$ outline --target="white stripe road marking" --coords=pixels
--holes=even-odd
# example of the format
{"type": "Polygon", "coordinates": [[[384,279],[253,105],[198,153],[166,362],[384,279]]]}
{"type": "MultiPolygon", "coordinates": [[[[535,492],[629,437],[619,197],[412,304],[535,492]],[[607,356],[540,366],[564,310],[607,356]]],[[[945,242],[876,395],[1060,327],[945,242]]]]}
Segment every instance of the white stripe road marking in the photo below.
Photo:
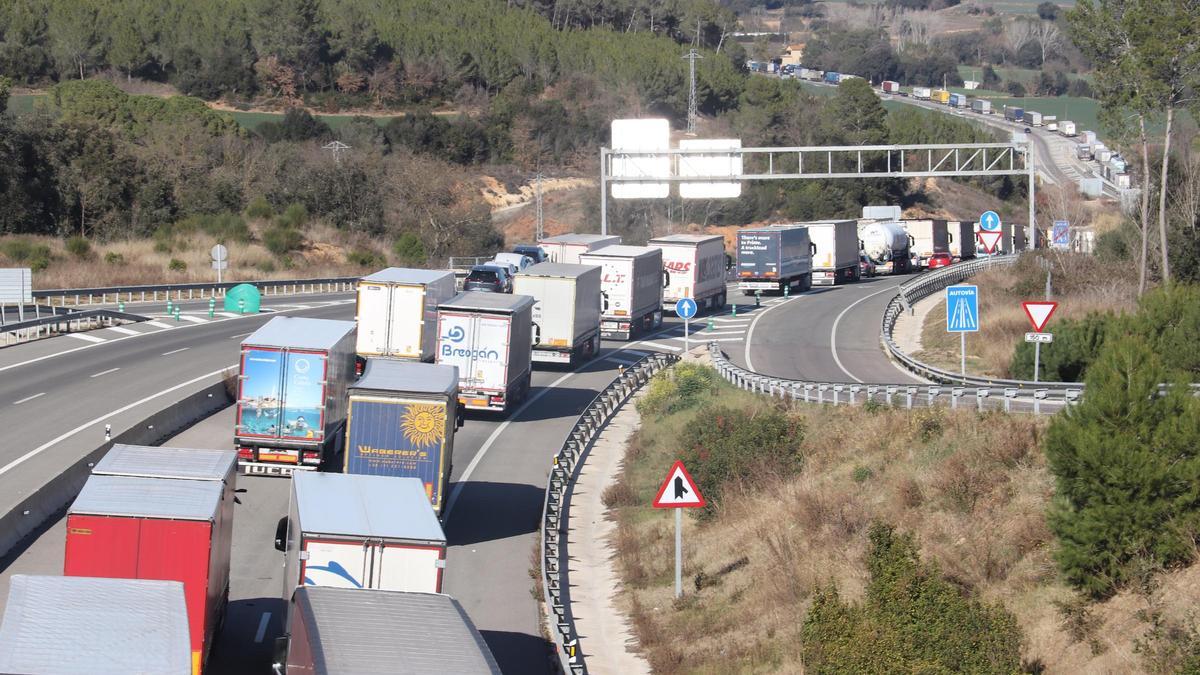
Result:
{"type": "Polygon", "coordinates": [[[205,380],[220,376],[228,370],[237,367],[237,364],[230,364],[220,369],[168,388],[95,418],[59,435],[55,438],[33,449],[4,466],[0,468],[0,477],[28,460],[61,442],[85,430],[94,425],[162,396],[205,380]]]}
{"type": "Polygon", "coordinates": [[[102,376],[120,370],[119,366],[91,375],[90,378],[94,378],[102,376]]]}
{"type": "Polygon", "coordinates": [[[228,318],[236,318],[243,315],[232,312],[225,312],[215,312],[216,315],[228,318]]]}
{"type": "Polygon", "coordinates": [[[660,349],[664,349],[677,352],[682,351],[682,347],[666,344],[646,341],[644,344],[660,349]]]}
{"type": "MultiPolygon", "coordinates": [[[[690,333],[690,338],[694,341],[702,341],[711,336],[740,336],[744,335],[744,331],[726,331],[722,332],[718,331],[710,332],[695,331],[690,333]]],[[[684,339],[684,335],[679,335],[670,337],[669,339],[684,339]]]]}
{"type": "Polygon", "coordinates": [[[32,395],[14,402],[13,405],[19,405],[45,395],[45,391],[37,394],[32,395]]]}
{"type": "Polygon", "coordinates": [[[195,316],[180,314],[178,318],[195,323],[207,323],[208,319],[203,318],[195,316]]]}
{"type": "Polygon", "coordinates": [[[77,333],[68,333],[67,336],[73,338],[84,341],[95,343],[105,342],[105,339],[89,335],[77,333]]]}
{"type": "Polygon", "coordinates": [[[751,318],[730,318],[728,319],[714,319],[714,323],[720,324],[724,327],[742,325],[747,325],[751,322],[751,318]]]}
{"type": "MultiPolygon", "coordinates": [[[[770,307],[755,315],[746,334],[745,339],[744,359],[745,359],[747,370],[754,371],[750,354],[750,350],[752,345],[752,336],[758,320],[774,309],[782,305],[782,304],[770,307]]],[[[803,296],[790,296],[785,301],[785,303],[792,300],[803,296]]]]}
{"type": "Polygon", "coordinates": [[[170,325],[156,321],[149,321],[145,324],[152,326],[159,328],[166,329],[174,328],[170,325]]]}
{"type": "Polygon", "coordinates": [[[166,356],[182,352],[187,350],[191,348],[188,347],[173,350],[162,354],[162,356],[166,356]]]}
{"type": "Polygon", "coordinates": [[[259,625],[255,637],[255,643],[261,643],[265,635],[265,632],[267,628],[271,614],[271,612],[264,612],[261,617],[259,625]]]}
{"type": "MultiPolygon", "coordinates": [[[[725,338],[706,338],[701,341],[693,341],[693,344],[700,344],[708,342],[740,342],[744,340],[744,335],[743,337],[725,338]]],[[[673,338],[676,339],[682,339],[680,338],[673,338]]]]}
{"type": "Polygon", "coordinates": [[[106,329],[115,332],[127,335],[138,335],[142,333],[132,330],[127,328],[116,326],[111,326],[106,329]]]}
{"type": "Polygon", "coordinates": [[[853,308],[860,303],[878,295],[889,292],[895,293],[897,286],[891,286],[865,296],[857,300],[844,308],[838,315],[833,323],[831,330],[830,346],[835,363],[842,371],[856,382],[863,383],[864,381],[853,374],[844,366],[839,357],[837,351],[836,337],[838,326],[842,318],[853,308]]]}
{"type": "Polygon", "coordinates": [[[230,337],[229,339],[235,339],[249,336],[250,335],[254,333],[252,332],[247,332],[249,333],[244,333],[231,336],[230,337]]]}

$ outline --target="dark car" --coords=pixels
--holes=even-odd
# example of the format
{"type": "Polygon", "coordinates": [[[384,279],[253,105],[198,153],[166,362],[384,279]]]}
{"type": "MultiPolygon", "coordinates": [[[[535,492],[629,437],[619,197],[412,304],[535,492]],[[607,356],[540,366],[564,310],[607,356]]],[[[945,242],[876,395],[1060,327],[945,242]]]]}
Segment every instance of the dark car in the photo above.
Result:
{"type": "Polygon", "coordinates": [[[544,249],[536,245],[518,245],[513,247],[512,252],[530,257],[536,264],[548,261],[548,255],[544,249]]]}
{"type": "Polygon", "coordinates": [[[946,252],[936,252],[928,259],[927,268],[931,270],[937,268],[950,266],[953,262],[953,259],[950,253],[946,252]]]}
{"type": "Polygon", "coordinates": [[[471,269],[464,282],[463,291],[480,291],[502,293],[512,293],[512,277],[508,269],[497,265],[477,265],[471,269]]]}
{"type": "Polygon", "coordinates": [[[876,265],[867,255],[860,255],[860,277],[873,277],[876,273],[876,265]]]}
{"type": "Polygon", "coordinates": [[[1031,128],[1027,127],[1025,128],[1024,129],[1024,133],[1027,134],[1031,134],[1032,132],[1031,128]]]}

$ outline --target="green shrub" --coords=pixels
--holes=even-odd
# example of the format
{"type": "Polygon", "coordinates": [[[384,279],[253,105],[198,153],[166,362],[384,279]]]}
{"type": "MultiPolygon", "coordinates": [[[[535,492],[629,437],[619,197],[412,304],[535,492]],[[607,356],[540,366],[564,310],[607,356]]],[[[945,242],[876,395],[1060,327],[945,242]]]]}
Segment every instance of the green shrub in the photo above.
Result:
{"type": "MultiPolygon", "coordinates": [[[[1093,313],[1082,319],[1067,319],[1060,322],[1053,328],[1054,342],[1040,349],[1040,379],[1044,381],[1079,382],[1083,380],[1086,369],[1099,354],[1114,318],[1112,314],[1093,313]]],[[[1032,380],[1034,375],[1035,347],[1033,343],[1020,342],[1016,346],[1010,368],[1011,376],[1017,379],[1032,380]]]]}
{"type": "Polygon", "coordinates": [[[125,265],[125,260],[123,254],[110,251],[105,254],[104,258],[105,264],[116,265],[125,265]]]}
{"type": "Polygon", "coordinates": [[[383,256],[374,250],[363,248],[356,248],[346,253],[346,259],[348,263],[356,266],[370,268],[376,268],[384,266],[387,263],[383,256]]]}
{"type": "Polygon", "coordinates": [[[14,239],[0,244],[0,253],[15,263],[29,268],[34,271],[44,271],[49,265],[53,256],[49,246],[35,243],[25,239],[14,239]]]}
{"type": "Polygon", "coordinates": [[[90,259],[93,255],[93,251],[90,242],[85,238],[81,236],[72,236],[66,240],[65,245],[67,252],[77,259],[82,260],[90,259]]]}
{"type": "Polygon", "coordinates": [[[738,480],[761,480],[765,473],[785,477],[798,473],[802,466],[802,458],[799,452],[804,430],[801,422],[778,410],[754,411],[722,405],[707,405],[699,410],[697,423],[688,426],[679,440],[682,458],[709,504],[702,517],[712,517],[721,498],[722,489],[728,482],[738,480]]]}
{"type": "Polygon", "coordinates": [[[1048,523],[1060,540],[1056,558],[1067,581],[1092,598],[1105,598],[1138,576],[1137,565],[1151,564],[1165,566],[1190,562],[1195,552],[1194,535],[1200,528],[1200,401],[1191,395],[1186,381],[1180,378],[1160,396],[1159,384],[1170,380],[1160,354],[1142,338],[1123,336],[1110,339],[1088,372],[1085,395],[1079,404],[1054,419],[1045,435],[1047,463],[1056,480],[1057,492],[1048,514],[1048,523]]]}
{"type": "Polygon", "coordinates": [[[292,203],[276,218],[275,222],[277,227],[295,228],[299,228],[307,224],[309,217],[308,209],[302,204],[298,203],[292,203]]]}
{"type": "Polygon", "coordinates": [[[998,604],[983,603],[965,597],[957,587],[942,578],[936,565],[922,563],[912,535],[897,535],[890,526],[875,523],[869,531],[871,546],[867,560],[870,577],[864,601],[857,605],[842,601],[835,586],[818,589],[802,627],[802,655],[807,672],[815,673],[1019,673],[1021,633],[1014,616],[998,604]]]}
{"type": "Polygon", "coordinates": [[[263,260],[254,266],[261,272],[269,274],[276,272],[276,267],[273,261],[269,260],[263,260]]]}
{"type": "Polygon", "coordinates": [[[222,242],[230,242],[243,243],[250,241],[251,235],[249,228],[244,219],[236,214],[226,212],[218,214],[198,214],[187,217],[175,223],[170,227],[158,230],[164,238],[172,238],[176,235],[198,232],[203,232],[222,242]]]}
{"type": "Polygon", "coordinates": [[[637,410],[643,414],[657,414],[664,415],[692,408],[697,405],[701,397],[715,390],[717,378],[716,373],[711,367],[683,363],[656,375],[652,380],[646,394],[637,403],[637,410]]]}
{"type": "Polygon", "coordinates": [[[852,475],[851,474],[852,480],[856,483],[863,483],[873,477],[873,470],[865,466],[860,465],[853,468],[852,475]]]}
{"type": "Polygon", "coordinates": [[[276,225],[266,231],[263,240],[264,246],[273,254],[282,258],[288,253],[296,250],[302,247],[304,243],[304,238],[302,233],[291,227],[276,225]]]}
{"type": "Polygon", "coordinates": [[[424,246],[419,237],[412,233],[405,232],[393,243],[393,251],[401,263],[407,265],[419,265],[425,263],[428,258],[428,254],[424,246]]]}
{"type": "Polygon", "coordinates": [[[252,219],[269,219],[274,215],[273,210],[269,202],[265,197],[259,196],[250,202],[245,211],[246,217],[252,219]]]}
{"type": "Polygon", "coordinates": [[[187,267],[186,262],[177,258],[172,258],[168,265],[168,270],[179,272],[186,271],[187,267]]]}

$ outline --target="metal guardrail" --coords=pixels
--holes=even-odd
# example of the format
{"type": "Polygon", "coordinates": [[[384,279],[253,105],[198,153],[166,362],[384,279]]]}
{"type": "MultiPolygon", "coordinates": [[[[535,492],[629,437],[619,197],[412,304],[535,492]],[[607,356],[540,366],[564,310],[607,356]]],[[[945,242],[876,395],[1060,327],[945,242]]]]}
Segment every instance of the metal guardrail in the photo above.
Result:
{"type": "Polygon", "coordinates": [[[32,294],[35,299],[43,299],[50,305],[57,299],[59,306],[89,304],[100,304],[108,302],[146,302],[169,299],[181,300],[224,297],[226,290],[242,284],[252,284],[268,295],[343,292],[353,291],[360,277],[333,277],[306,279],[187,283],[173,284],[119,286],[73,289],[52,289],[34,290],[32,294]]]}
{"type": "Polygon", "coordinates": [[[823,382],[796,380],[769,376],[749,371],[730,362],[720,350],[716,342],[710,342],[708,348],[712,364],[726,380],[741,389],[797,402],[838,405],[864,405],[870,402],[909,409],[945,405],[952,409],[970,407],[979,411],[1001,409],[1007,412],[1031,412],[1035,414],[1053,414],[1079,400],[1082,389],[1066,390],[1060,398],[1050,398],[1048,389],[1042,388],[1026,391],[1011,387],[948,387],[937,385],[872,384],[837,382],[823,382]]]}
{"type": "Polygon", "coordinates": [[[44,331],[47,335],[57,332],[62,333],[71,332],[72,328],[88,330],[113,325],[117,322],[135,322],[148,321],[149,317],[106,309],[94,309],[54,314],[21,322],[10,323],[0,327],[0,332],[4,337],[4,347],[15,342],[40,338],[44,331]]]}
{"type": "Polygon", "coordinates": [[[563,673],[585,675],[587,670],[571,610],[567,575],[568,561],[564,541],[567,529],[567,516],[564,512],[569,492],[589,449],[601,430],[624,403],[657,372],[679,360],[677,355],[657,353],[647,355],[621,372],[585,409],[555,456],[546,487],[541,525],[541,579],[543,595],[559,665],[563,673]]]}
{"type": "Polygon", "coordinates": [[[926,273],[900,285],[898,292],[888,304],[882,318],[881,341],[888,355],[908,371],[935,382],[955,385],[994,388],[1014,388],[1018,390],[1044,390],[1057,397],[1065,396],[1066,392],[1083,390],[1085,384],[1077,382],[1039,382],[967,375],[951,372],[922,362],[905,353],[894,341],[893,336],[896,321],[902,312],[910,310],[915,303],[989,268],[1013,265],[1019,258],[1018,254],[980,258],[963,262],[932,272],[926,273]]]}

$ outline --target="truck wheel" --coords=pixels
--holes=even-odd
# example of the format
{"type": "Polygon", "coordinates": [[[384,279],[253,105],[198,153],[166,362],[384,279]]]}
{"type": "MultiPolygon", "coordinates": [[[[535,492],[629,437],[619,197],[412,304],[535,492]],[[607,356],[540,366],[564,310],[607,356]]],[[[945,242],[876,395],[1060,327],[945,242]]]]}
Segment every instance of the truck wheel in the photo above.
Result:
{"type": "Polygon", "coordinates": [[[812,290],[812,277],[811,273],[807,273],[804,277],[800,287],[801,292],[806,292],[812,290]]]}
{"type": "Polygon", "coordinates": [[[754,297],[755,294],[754,291],[748,290],[742,290],[742,295],[746,297],[754,297]]]}
{"type": "Polygon", "coordinates": [[[723,291],[717,296],[715,304],[713,309],[718,312],[723,310],[727,303],[726,292],[723,291]]]}

